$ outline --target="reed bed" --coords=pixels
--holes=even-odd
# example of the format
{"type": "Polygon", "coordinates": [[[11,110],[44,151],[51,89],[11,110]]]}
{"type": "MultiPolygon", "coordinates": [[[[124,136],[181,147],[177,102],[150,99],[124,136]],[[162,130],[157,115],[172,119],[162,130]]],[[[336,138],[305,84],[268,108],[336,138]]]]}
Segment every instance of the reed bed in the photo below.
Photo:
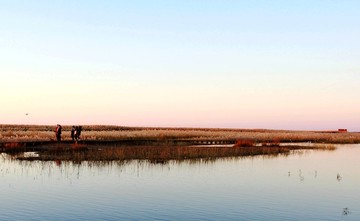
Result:
{"type": "Polygon", "coordinates": [[[77,162],[86,161],[103,161],[148,160],[156,162],[165,162],[171,160],[202,159],[214,159],[228,157],[253,156],[262,155],[289,155],[291,150],[306,149],[334,150],[328,146],[309,146],[305,147],[301,146],[288,146],[266,147],[262,146],[242,147],[237,146],[219,147],[209,146],[211,147],[183,146],[138,146],[136,147],[125,147],[87,148],[82,147],[69,149],[59,148],[51,149],[44,151],[39,151],[37,156],[29,157],[18,156],[17,159],[24,160],[59,161],[73,161],[77,162]]]}
{"type": "MultiPolygon", "coordinates": [[[[253,142],[266,144],[270,142],[270,145],[276,142],[303,142],[326,143],[336,143],[340,144],[349,143],[360,143],[360,133],[356,132],[351,132],[341,133],[334,131],[295,131],[254,129],[256,130],[244,129],[193,128],[156,128],[134,127],[108,126],[96,125],[85,125],[82,132],[81,139],[86,140],[104,140],[108,141],[115,140],[125,140],[129,139],[136,140],[144,140],[148,139],[165,140],[177,139],[190,140],[249,140],[253,142]]],[[[42,126],[32,125],[0,125],[0,142],[38,141],[42,141],[55,140],[55,126],[47,125],[42,126]]],[[[62,140],[71,140],[70,135],[71,125],[63,126],[62,140]]]]}

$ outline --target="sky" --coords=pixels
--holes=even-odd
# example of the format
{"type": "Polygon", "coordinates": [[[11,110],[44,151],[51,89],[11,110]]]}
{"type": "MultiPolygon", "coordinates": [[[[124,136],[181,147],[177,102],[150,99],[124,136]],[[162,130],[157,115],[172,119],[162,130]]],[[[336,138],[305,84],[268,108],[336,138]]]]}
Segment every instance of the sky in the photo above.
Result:
{"type": "Polygon", "coordinates": [[[146,0],[118,1],[68,0],[38,1],[0,0],[0,124],[38,124],[89,125],[98,124],[132,126],[177,127],[251,128],[304,130],[336,130],[343,127],[351,131],[360,131],[360,27],[360,0],[306,0],[302,1],[280,0],[261,0],[251,1],[229,0],[146,0]]]}

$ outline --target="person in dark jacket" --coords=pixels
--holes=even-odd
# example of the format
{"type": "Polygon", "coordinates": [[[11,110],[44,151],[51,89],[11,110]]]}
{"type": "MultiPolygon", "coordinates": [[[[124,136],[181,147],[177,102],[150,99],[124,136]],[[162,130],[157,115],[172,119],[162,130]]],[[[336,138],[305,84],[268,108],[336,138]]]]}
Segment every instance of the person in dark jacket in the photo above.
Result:
{"type": "Polygon", "coordinates": [[[72,126],[71,133],[71,138],[73,142],[75,139],[75,129],[76,131],[75,126],[72,126]]]}
{"type": "Polygon", "coordinates": [[[80,138],[82,130],[82,126],[77,126],[76,129],[76,139],[78,140],[82,139],[80,138]]]}
{"type": "Polygon", "coordinates": [[[58,124],[55,130],[56,136],[57,141],[61,141],[62,126],[59,124],[58,124]]]}
{"type": "Polygon", "coordinates": [[[74,129],[75,130],[74,133],[74,137],[76,141],[80,140],[81,130],[82,132],[82,126],[75,126],[74,129]]]}

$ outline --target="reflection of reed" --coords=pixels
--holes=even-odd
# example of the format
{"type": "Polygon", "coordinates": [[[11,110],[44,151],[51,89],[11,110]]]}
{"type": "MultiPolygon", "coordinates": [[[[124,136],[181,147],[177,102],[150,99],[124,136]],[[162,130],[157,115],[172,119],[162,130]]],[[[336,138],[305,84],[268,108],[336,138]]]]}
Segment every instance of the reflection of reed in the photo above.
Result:
{"type": "Polygon", "coordinates": [[[337,181],[339,181],[339,183],[342,179],[342,178],[338,172],[337,177],[337,181]]]}
{"type": "MultiPolygon", "coordinates": [[[[211,164],[221,161],[235,161],[248,158],[254,159],[257,158],[275,158],[280,156],[285,157],[291,154],[301,152],[296,148],[303,148],[299,146],[283,147],[263,147],[259,146],[255,147],[168,147],[155,147],[107,147],[92,149],[79,148],[75,149],[58,148],[50,151],[41,151],[36,153],[26,154],[22,153],[0,154],[0,165],[4,166],[0,169],[0,177],[2,173],[14,173],[15,169],[11,165],[17,164],[21,174],[32,174],[32,171],[36,171],[40,168],[40,174],[47,174],[50,178],[55,174],[62,177],[79,179],[81,174],[84,169],[99,168],[117,169],[121,171],[129,165],[136,165],[137,170],[140,168],[146,168],[154,166],[168,167],[178,164],[192,165],[211,164]]],[[[40,175],[35,175],[34,180],[38,179],[40,175]]]]}
{"type": "Polygon", "coordinates": [[[304,181],[304,177],[302,173],[301,169],[299,169],[299,176],[300,182],[303,182],[304,181]]]}
{"type": "Polygon", "coordinates": [[[342,216],[343,214],[343,216],[347,216],[351,214],[351,210],[350,212],[349,208],[343,208],[342,216]]]}

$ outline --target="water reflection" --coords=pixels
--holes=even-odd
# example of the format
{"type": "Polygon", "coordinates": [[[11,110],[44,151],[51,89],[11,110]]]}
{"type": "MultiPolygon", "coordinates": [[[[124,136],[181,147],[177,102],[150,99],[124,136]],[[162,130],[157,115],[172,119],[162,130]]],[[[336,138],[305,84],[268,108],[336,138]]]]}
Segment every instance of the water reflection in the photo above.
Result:
{"type": "MultiPolygon", "coordinates": [[[[214,163],[220,160],[226,160],[253,159],[271,159],[281,157],[287,157],[290,155],[304,155],[312,153],[308,150],[295,150],[284,153],[260,155],[241,156],[225,157],[200,158],[160,160],[154,159],[145,160],[141,159],[110,160],[56,160],[38,160],[35,158],[39,157],[39,153],[35,152],[11,153],[13,154],[4,153],[0,153],[1,163],[4,164],[14,163],[18,164],[23,167],[30,167],[33,165],[39,165],[39,164],[43,167],[56,166],[60,168],[70,166],[81,165],[87,167],[115,167],[113,166],[120,167],[126,165],[132,162],[137,162],[140,164],[146,164],[146,166],[161,165],[167,166],[168,165],[181,164],[183,163],[191,165],[202,164],[207,164],[214,163]]],[[[290,171],[289,174],[290,177],[290,171]]]]}
{"type": "MultiPolygon", "coordinates": [[[[116,170],[121,172],[124,167],[135,164],[137,169],[142,169],[154,167],[161,167],[170,169],[177,165],[197,166],[215,164],[218,162],[235,162],[239,160],[260,160],[282,158],[286,158],[290,156],[304,156],[309,155],[315,150],[303,149],[294,149],[296,150],[274,153],[271,151],[262,155],[257,154],[253,155],[203,158],[177,159],[172,159],[168,160],[164,159],[151,159],[147,160],[141,159],[106,160],[81,160],[78,158],[75,160],[61,160],[57,159],[53,160],[35,160],[41,155],[37,152],[3,153],[0,154],[0,162],[2,167],[0,172],[10,173],[18,169],[21,171],[20,176],[28,174],[32,171],[37,171],[42,176],[46,175],[46,176],[50,177],[55,174],[54,170],[58,172],[66,178],[70,176],[80,177],[81,171],[87,168],[90,169],[96,169],[107,168],[107,170],[112,172],[116,170]]],[[[300,181],[304,181],[304,177],[299,169],[298,174],[300,181]]],[[[335,149],[320,149],[323,151],[332,151],[335,149]]],[[[289,170],[288,174],[289,178],[291,174],[289,170]]],[[[338,177],[339,182],[341,178],[338,177]]]]}
{"type": "Polygon", "coordinates": [[[351,210],[350,212],[349,208],[343,208],[343,214],[342,212],[343,216],[347,216],[351,214],[351,210]]]}
{"type": "Polygon", "coordinates": [[[36,220],[95,220],[247,220],[360,220],[360,206],[358,202],[360,195],[358,188],[360,184],[360,145],[348,145],[333,151],[298,150],[279,155],[196,159],[159,161],[145,160],[87,161],[37,161],[17,160],[15,155],[0,154],[0,194],[2,198],[0,209],[0,220],[23,220],[31,217],[36,220]],[[341,177],[341,182],[336,178],[341,177]]]}

